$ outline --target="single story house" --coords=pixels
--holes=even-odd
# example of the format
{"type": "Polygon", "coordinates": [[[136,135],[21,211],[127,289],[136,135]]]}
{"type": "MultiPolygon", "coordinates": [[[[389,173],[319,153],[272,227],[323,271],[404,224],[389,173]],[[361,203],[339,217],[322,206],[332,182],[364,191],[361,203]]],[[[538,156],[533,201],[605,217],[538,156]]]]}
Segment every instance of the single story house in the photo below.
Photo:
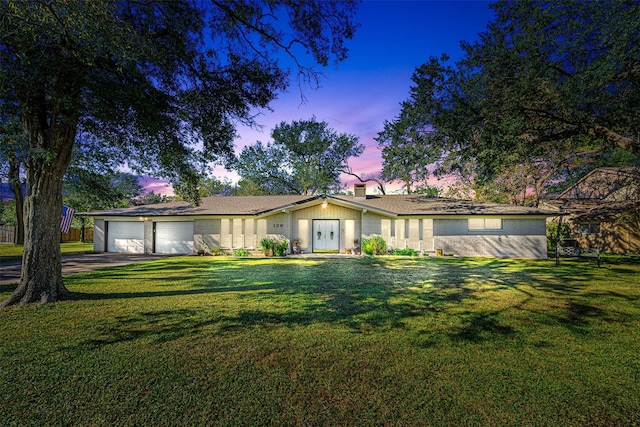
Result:
{"type": "Polygon", "coordinates": [[[366,185],[357,183],[353,196],[337,195],[326,196],[296,195],[256,196],[214,196],[203,198],[199,207],[185,202],[177,202],[91,212],[80,214],[94,217],[94,249],[99,252],[117,252],[191,254],[203,248],[217,247],[229,251],[238,248],[260,251],[260,240],[268,236],[296,241],[304,253],[321,252],[344,253],[374,235],[383,236],[389,249],[410,247],[423,253],[430,253],[440,249],[443,253],[464,256],[538,258],[547,258],[546,231],[546,219],[552,212],[536,208],[440,198],[429,198],[422,195],[366,195],[366,185]]]}
{"type": "Polygon", "coordinates": [[[576,240],[581,249],[596,248],[602,252],[621,253],[640,253],[640,169],[632,167],[598,168],[593,170],[558,196],[543,201],[540,205],[551,210],[555,209],[568,215],[555,218],[558,223],[568,224],[572,238],[576,240]]]}

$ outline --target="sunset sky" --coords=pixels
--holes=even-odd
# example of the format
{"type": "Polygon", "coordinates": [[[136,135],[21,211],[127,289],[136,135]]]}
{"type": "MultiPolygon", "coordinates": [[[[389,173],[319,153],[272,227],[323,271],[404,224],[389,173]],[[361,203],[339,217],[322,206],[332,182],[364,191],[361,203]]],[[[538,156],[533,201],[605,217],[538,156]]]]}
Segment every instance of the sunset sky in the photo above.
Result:
{"type": "MultiPolygon", "coordinates": [[[[459,44],[461,40],[474,41],[493,18],[493,11],[485,1],[363,1],[355,19],[360,25],[353,40],[347,41],[348,58],[337,66],[333,64],[321,70],[325,76],[318,90],[302,87],[308,102],[301,105],[300,90],[294,81],[287,92],[283,94],[271,105],[273,112],[263,111],[258,119],[262,132],[246,128],[238,128],[239,137],[235,142],[237,152],[256,141],[269,142],[271,130],[282,121],[305,120],[315,116],[318,121],[326,121],[335,132],[355,134],[366,147],[365,151],[360,157],[351,160],[350,164],[355,173],[371,175],[381,171],[381,156],[374,138],[382,129],[385,120],[393,120],[400,110],[400,103],[407,99],[413,71],[430,57],[446,53],[454,60],[460,58],[461,52],[459,44]]],[[[171,186],[165,181],[145,177],[140,183],[149,191],[165,194],[172,194],[171,186]]],[[[218,166],[213,172],[217,178],[227,177],[236,182],[238,175],[218,166]]],[[[344,182],[351,187],[355,178],[344,176],[344,182]]],[[[390,185],[386,188],[391,191],[400,186],[390,185]]],[[[375,185],[369,185],[370,193],[375,185]]]]}
{"type": "MultiPolygon", "coordinates": [[[[485,1],[363,1],[355,20],[360,24],[353,40],[348,41],[349,54],[347,59],[337,66],[331,65],[322,71],[326,76],[319,90],[303,89],[308,102],[300,106],[300,93],[295,83],[272,104],[273,112],[266,112],[257,119],[264,128],[262,132],[243,128],[237,130],[240,136],[236,141],[236,151],[259,140],[266,143],[270,140],[270,131],[281,121],[305,120],[315,115],[318,121],[326,121],[335,132],[355,134],[366,147],[365,152],[358,158],[351,160],[350,164],[356,173],[370,175],[381,171],[381,157],[374,137],[382,130],[384,121],[393,119],[399,112],[401,102],[407,99],[413,71],[430,57],[446,53],[454,60],[460,57],[461,52],[459,44],[461,40],[474,41],[493,18],[493,11],[485,1]]],[[[227,172],[222,168],[216,168],[216,176],[237,179],[237,174],[227,172]]],[[[355,179],[344,176],[344,182],[351,186],[355,179]]]]}

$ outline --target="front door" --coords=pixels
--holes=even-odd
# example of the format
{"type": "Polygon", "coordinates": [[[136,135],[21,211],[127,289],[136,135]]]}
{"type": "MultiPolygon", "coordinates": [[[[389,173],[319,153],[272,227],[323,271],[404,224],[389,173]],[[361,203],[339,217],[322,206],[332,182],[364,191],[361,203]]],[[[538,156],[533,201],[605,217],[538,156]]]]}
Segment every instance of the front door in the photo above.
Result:
{"type": "Polygon", "coordinates": [[[339,233],[340,227],[340,220],[313,220],[313,252],[324,252],[335,253],[340,251],[340,237],[339,233]]]}

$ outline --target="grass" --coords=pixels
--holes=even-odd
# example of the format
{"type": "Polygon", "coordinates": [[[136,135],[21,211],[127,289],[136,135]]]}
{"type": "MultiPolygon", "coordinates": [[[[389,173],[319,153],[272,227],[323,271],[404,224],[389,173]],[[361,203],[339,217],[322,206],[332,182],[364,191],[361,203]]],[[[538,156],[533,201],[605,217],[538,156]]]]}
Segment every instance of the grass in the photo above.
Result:
{"type": "Polygon", "coordinates": [[[557,268],[553,260],[439,259],[380,258],[330,259],[180,257],[69,276],[65,285],[77,294],[77,300],[41,306],[14,307],[0,312],[0,425],[574,425],[640,425],[640,266],[612,260],[605,269],[567,259],[557,268]]]}
{"type": "MultiPolygon", "coordinates": [[[[0,244],[0,262],[5,261],[21,260],[22,256],[23,250],[23,245],[7,244],[0,244]]],[[[61,247],[62,255],[68,255],[84,253],[93,251],[93,243],[73,242],[65,242],[60,245],[61,247]]]]}

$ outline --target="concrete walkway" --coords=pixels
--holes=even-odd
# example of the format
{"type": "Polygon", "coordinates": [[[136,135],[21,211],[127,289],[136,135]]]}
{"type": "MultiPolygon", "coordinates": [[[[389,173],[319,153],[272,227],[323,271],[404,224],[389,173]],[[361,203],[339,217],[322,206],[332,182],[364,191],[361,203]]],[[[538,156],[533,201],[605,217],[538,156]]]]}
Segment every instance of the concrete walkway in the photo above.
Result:
{"type": "MultiPolygon", "coordinates": [[[[131,254],[115,253],[91,253],[87,254],[68,255],[62,257],[62,276],[91,271],[104,268],[108,268],[168,257],[165,255],[131,254]]],[[[17,260],[13,261],[1,262],[0,267],[0,286],[19,283],[21,271],[21,261],[17,260]]]]}

